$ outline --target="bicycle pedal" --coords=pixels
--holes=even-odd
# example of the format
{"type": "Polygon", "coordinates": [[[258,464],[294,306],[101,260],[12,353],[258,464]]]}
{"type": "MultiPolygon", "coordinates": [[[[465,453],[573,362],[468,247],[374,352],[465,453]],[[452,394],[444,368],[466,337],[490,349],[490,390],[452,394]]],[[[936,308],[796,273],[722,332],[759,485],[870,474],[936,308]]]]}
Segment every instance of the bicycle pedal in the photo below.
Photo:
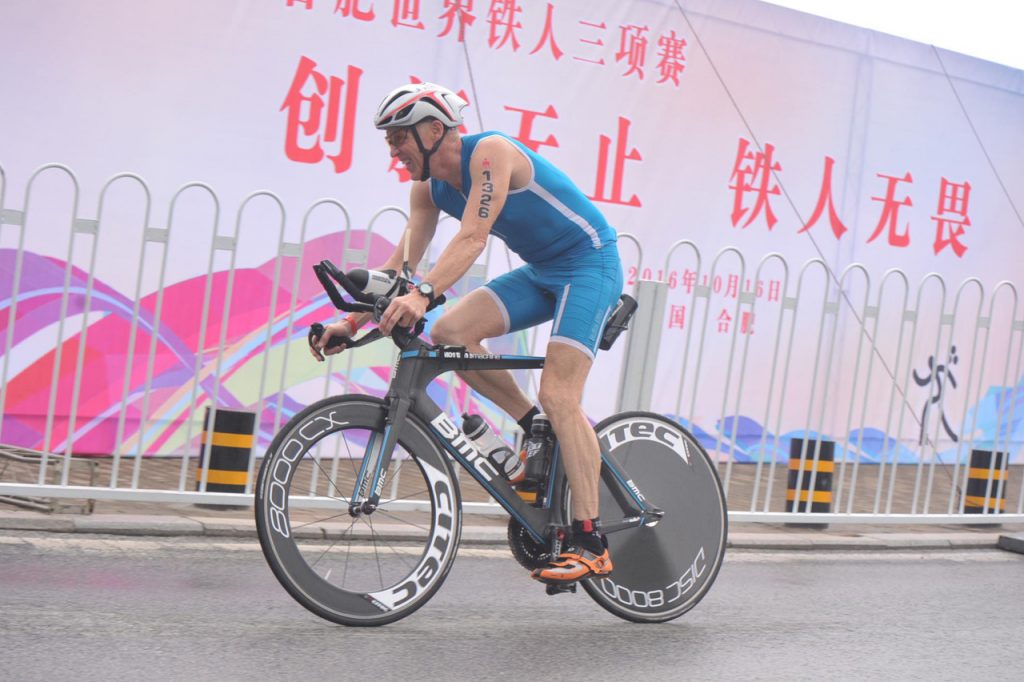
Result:
{"type": "Polygon", "coordinates": [[[551,596],[563,593],[576,593],[576,583],[564,584],[556,584],[548,583],[546,586],[546,594],[551,596]]]}

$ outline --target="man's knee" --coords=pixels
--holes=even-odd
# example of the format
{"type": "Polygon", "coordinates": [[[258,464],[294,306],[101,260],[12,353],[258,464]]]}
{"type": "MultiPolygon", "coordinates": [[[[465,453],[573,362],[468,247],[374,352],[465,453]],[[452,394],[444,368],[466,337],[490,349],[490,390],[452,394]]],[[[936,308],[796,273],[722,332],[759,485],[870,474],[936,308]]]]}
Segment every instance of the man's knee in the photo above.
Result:
{"type": "Polygon", "coordinates": [[[588,373],[591,365],[585,354],[568,345],[553,342],[549,347],[545,368],[542,373],[538,395],[538,401],[546,414],[553,415],[553,419],[557,420],[561,417],[572,418],[577,414],[582,414],[581,403],[588,373]]]}
{"type": "Polygon", "coordinates": [[[581,410],[581,397],[578,393],[567,386],[563,386],[553,382],[542,382],[538,395],[538,401],[543,412],[556,421],[562,416],[570,416],[581,410]]]}
{"type": "Polygon", "coordinates": [[[504,334],[507,330],[500,310],[485,289],[481,288],[472,292],[436,320],[431,331],[431,337],[435,342],[456,345],[479,345],[482,341],[504,334]]]}
{"type": "Polygon", "coordinates": [[[439,343],[456,345],[466,343],[464,331],[460,329],[457,325],[453,324],[450,315],[442,315],[434,324],[431,330],[431,337],[434,342],[439,343]]]}
{"type": "Polygon", "coordinates": [[[446,314],[436,320],[431,330],[431,338],[436,343],[455,345],[478,345],[487,337],[481,335],[474,325],[465,324],[465,318],[457,315],[446,314]]]}

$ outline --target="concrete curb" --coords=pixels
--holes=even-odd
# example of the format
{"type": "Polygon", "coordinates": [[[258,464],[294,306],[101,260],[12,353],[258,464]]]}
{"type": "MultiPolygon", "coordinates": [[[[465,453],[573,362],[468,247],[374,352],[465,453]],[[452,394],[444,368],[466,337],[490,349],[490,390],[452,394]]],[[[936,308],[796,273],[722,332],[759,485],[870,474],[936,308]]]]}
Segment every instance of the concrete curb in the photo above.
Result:
{"type": "MultiPolygon", "coordinates": [[[[792,550],[813,551],[831,550],[862,551],[980,549],[1000,548],[1024,553],[1024,534],[1012,535],[971,531],[923,532],[873,532],[838,535],[811,530],[800,532],[734,532],[729,535],[728,548],[740,550],[792,550]]],[[[249,518],[226,518],[207,516],[144,515],[126,514],[95,514],[91,515],[53,514],[26,511],[0,512],[0,531],[24,531],[142,536],[189,536],[226,537],[255,539],[257,535],[254,519],[249,518]]],[[[461,542],[470,545],[506,545],[506,528],[502,525],[464,525],[461,542]]],[[[350,526],[343,523],[319,523],[303,527],[300,533],[304,538],[341,538],[350,526]]],[[[377,524],[378,530],[389,531],[400,539],[403,528],[377,524]]]]}
{"type": "Polygon", "coordinates": [[[1020,554],[1024,554],[1024,533],[1018,533],[1020,534],[1005,535],[1001,535],[998,540],[998,546],[1002,549],[1020,554]]]}
{"type": "Polygon", "coordinates": [[[876,532],[845,536],[823,535],[811,532],[799,533],[775,533],[763,532],[730,534],[728,548],[734,549],[819,551],[826,550],[865,551],[910,550],[991,549],[997,548],[999,540],[999,533],[964,533],[951,531],[947,533],[876,532]]]}
{"type": "Polygon", "coordinates": [[[205,534],[205,530],[201,523],[187,518],[172,516],[146,515],[96,514],[73,518],[74,533],[90,533],[147,536],[196,536],[205,534]]]}
{"type": "MultiPolygon", "coordinates": [[[[26,512],[0,512],[0,531],[31,531],[138,536],[193,536],[226,537],[256,539],[257,533],[255,519],[225,518],[201,516],[191,517],[164,515],[113,514],[66,515],[26,512]]],[[[507,543],[507,532],[505,526],[481,526],[463,525],[462,542],[468,544],[500,545],[507,543]]],[[[343,522],[314,523],[294,530],[297,537],[335,539],[344,537],[351,525],[343,522]]],[[[394,524],[374,524],[380,533],[400,540],[407,527],[394,524]]]]}
{"type": "Polygon", "coordinates": [[[35,512],[0,512],[0,529],[7,530],[31,530],[57,532],[75,532],[74,519],[71,515],[53,515],[35,512]]]}

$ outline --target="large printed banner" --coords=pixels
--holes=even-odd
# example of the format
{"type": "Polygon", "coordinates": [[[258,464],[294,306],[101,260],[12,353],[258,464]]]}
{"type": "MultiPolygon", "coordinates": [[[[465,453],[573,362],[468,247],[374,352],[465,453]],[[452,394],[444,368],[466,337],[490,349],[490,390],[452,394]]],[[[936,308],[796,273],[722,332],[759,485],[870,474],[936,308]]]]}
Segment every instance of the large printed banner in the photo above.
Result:
{"type": "MultiPolygon", "coordinates": [[[[40,0],[0,5],[0,86],[5,104],[0,119],[3,207],[22,210],[30,173],[45,162],[66,163],[78,178],[83,213],[90,216],[105,180],[124,170],[141,175],[153,192],[152,225],[165,221],[172,193],[188,181],[202,181],[216,189],[224,222],[253,190],[268,187],[285,203],[291,234],[306,207],[327,196],[344,204],[353,229],[363,230],[382,206],[406,206],[410,179],[390,158],[371,117],[382,95],[403,82],[427,80],[447,85],[470,102],[463,133],[500,128],[564,168],[621,232],[634,235],[641,248],[623,240],[628,282],[658,278],[671,288],[662,331],[664,362],[653,403],[665,412],[677,412],[680,363],[670,356],[696,318],[688,297],[697,286],[709,289],[710,334],[705,360],[710,366],[729,355],[729,334],[767,334],[787,295],[784,274],[752,272],[764,255],[777,252],[793,269],[818,258],[832,274],[859,262],[874,283],[896,267],[914,284],[936,272],[953,288],[972,276],[990,293],[1004,279],[1019,286],[1024,193],[1024,72],[753,1],[587,0],[177,0],[170,2],[40,0]],[[691,239],[704,255],[702,270],[672,246],[691,239]],[[746,261],[729,260],[712,272],[711,259],[730,246],[746,261]],[[736,314],[735,303],[746,292],[762,312],[736,314]]],[[[21,386],[22,412],[16,415],[8,395],[2,438],[39,448],[52,354],[22,349],[8,376],[43,380],[43,385],[21,386]]],[[[62,181],[42,181],[33,192],[24,248],[36,275],[67,260],[68,229],[46,221],[62,181]]],[[[138,235],[107,225],[93,272],[103,287],[130,308],[134,299],[138,235]]],[[[172,237],[165,282],[194,288],[205,274],[208,233],[185,225],[172,237]]],[[[84,422],[96,425],[88,450],[111,448],[120,391],[96,392],[84,422]]],[[[277,243],[250,239],[239,244],[239,270],[267,271],[277,243]]],[[[895,409],[915,412],[898,437],[914,441],[932,386],[921,384],[895,409]]],[[[804,428],[807,395],[787,396],[776,432],[804,428]]],[[[704,433],[715,434],[721,394],[709,387],[708,409],[685,412],[704,433]]],[[[4,226],[2,256],[6,326],[16,242],[4,226]]],[[[920,376],[952,356],[954,340],[912,359],[920,376]]],[[[196,354],[169,347],[162,361],[188,375],[196,354]]],[[[186,439],[168,420],[162,437],[145,438],[144,452],[186,439]]],[[[585,405],[596,418],[611,411],[613,395],[598,391],[585,405]]],[[[867,409],[865,421],[882,428],[889,406],[881,399],[867,409]]],[[[794,352],[810,358],[819,339],[794,334],[794,352]]],[[[125,367],[112,361],[107,383],[120,388],[125,367]]],[[[382,233],[381,254],[398,238],[398,223],[382,233]]],[[[257,336],[264,330],[238,318],[239,334],[257,336]]],[[[58,321],[52,317],[22,329],[18,339],[58,321]]],[[[157,285],[149,283],[142,300],[153,301],[157,285]]],[[[969,406],[948,418],[960,422],[969,406]]],[[[306,262],[330,255],[309,253],[306,262]]]]}

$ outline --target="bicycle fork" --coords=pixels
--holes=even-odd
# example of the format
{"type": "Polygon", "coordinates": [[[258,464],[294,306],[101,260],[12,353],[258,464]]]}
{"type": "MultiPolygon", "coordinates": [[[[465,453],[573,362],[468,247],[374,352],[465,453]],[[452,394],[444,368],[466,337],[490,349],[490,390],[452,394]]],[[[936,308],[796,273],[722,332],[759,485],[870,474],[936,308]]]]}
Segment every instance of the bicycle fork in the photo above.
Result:
{"type": "Polygon", "coordinates": [[[371,433],[355,482],[349,505],[349,514],[354,517],[371,513],[376,510],[385,484],[394,450],[398,439],[398,430],[396,426],[403,423],[409,411],[409,401],[395,399],[393,395],[387,411],[382,437],[376,430],[371,433]]]}

